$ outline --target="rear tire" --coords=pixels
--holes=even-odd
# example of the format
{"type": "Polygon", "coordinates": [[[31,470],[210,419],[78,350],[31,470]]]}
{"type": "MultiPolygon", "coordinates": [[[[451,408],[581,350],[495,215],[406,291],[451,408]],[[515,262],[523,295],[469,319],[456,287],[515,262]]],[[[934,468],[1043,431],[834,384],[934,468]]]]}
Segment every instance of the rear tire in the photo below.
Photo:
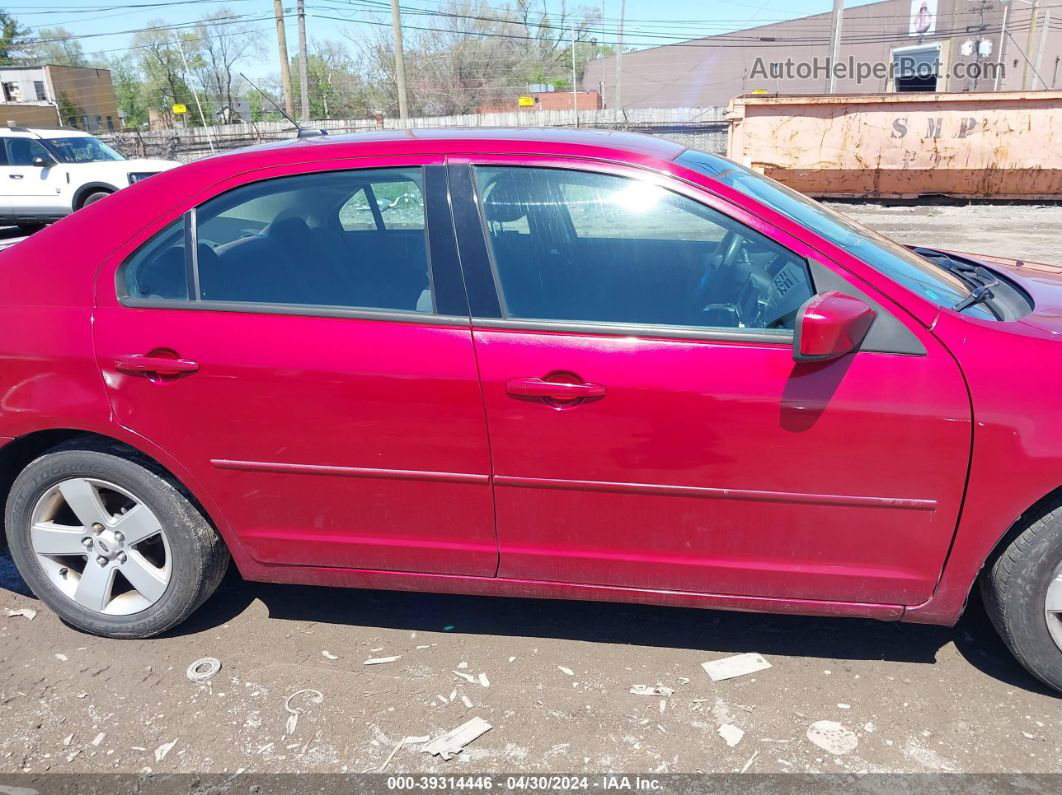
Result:
{"type": "Polygon", "coordinates": [[[88,194],[82,201],[79,208],[83,208],[103,199],[112,194],[112,191],[98,190],[99,191],[94,191],[88,194]]]}
{"type": "Polygon", "coordinates": [[[987,612],[993,624],[1018,661],[1034,676],[1054,689],[1062,691],[1062,501],[1056,501],[1023,519],[1017,534],[989,566],[981,579],[981,588],[987,612]]]}
{"type": "Polygon", "coordinates": [[[118,443],[90,442],[75,447],[56,448],[31,462],[17,477],[11,489],[6,510],[7,539],[16,567],[33,592],[68,624],[86,632],[112,638],[145,638],[165,631],[183,621],[213,593],[225,573],[230,556],[220,538],[180,485],[150,462],[131,454],[118,443]]]}

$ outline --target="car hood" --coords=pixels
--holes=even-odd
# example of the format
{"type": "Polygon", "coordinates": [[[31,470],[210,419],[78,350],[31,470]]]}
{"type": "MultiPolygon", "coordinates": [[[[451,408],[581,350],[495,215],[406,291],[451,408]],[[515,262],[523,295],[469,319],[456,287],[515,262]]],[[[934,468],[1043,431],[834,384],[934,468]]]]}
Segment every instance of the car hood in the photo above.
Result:
{"type": "Polygon", "coordinates": [[[116,161],[125,171],[132,172],[158,172],[167,170],[182,165],[176,161],[157,159],[129,159],[124,161],[116,161]]]}
{"type": "Polygon", "coordinates": [[[1062,336],[1062,266],[1003,257],[954,251],[947,252],[975,261],[1011,279],[1027,292],[1034,304],[1034,310],[1017,322],[1054,336],[1062,336]]]}

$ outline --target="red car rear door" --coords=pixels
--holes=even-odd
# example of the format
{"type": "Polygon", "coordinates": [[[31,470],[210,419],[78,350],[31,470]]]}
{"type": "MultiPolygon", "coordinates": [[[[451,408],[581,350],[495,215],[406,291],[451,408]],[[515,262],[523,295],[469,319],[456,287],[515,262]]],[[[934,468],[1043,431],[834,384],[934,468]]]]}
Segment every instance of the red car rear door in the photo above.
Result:
{"type": "Polygon", "coordinates": [[[306,165],[278,175],[243,175],[165,226],[143,232],[137,252],[132,244],[100,272],[94,330],[98,360],[117,422],[165,449],[189,469],[219,506],[243,550],[260,563],[493,576],[497,562],[485,423],[442,166],[427,158],[399,158],[341,171],[333,164],[306,165]]]}
{"type": "Polygon", "coordinates": [[[706,193],[635,169],[561,161],[494,158],[449,169],[491,441],[501,576],[649,589],[882,604],[915,604],[928,598],[941,571],[960,508],[971,438],[969,401],[956,363],[928,332],[870,288],[844,278],[799,241],[706,193]],[[862,296],[880,312],[863,350],[834,361],[795,364],[791,352],[794,311],[811,293],[831,288],[862,296]]]}

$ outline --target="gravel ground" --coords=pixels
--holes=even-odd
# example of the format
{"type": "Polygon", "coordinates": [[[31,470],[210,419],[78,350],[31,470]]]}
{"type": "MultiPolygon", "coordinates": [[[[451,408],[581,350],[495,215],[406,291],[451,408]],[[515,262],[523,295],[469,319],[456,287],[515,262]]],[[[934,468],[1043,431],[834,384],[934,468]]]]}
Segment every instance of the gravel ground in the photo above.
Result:
{"type": "Polygon", "coordinates": [[[1062,265],[1062,244],[1059,240],[1059,232],[1062,228],[1062,205],[928,205],[888,206],[860,203],[831,203],[832,207],[902,243],[934,246],[964,252],[1015,258],[1062,265]]]}
{"type": "MultiPolygon", "coordinates": [[[[410,746],[397,750],[386,771],[485,772],[1062,772],[1059,702],[1019,668],[992,632],[978,604],[953,628],[603,604],[350,591],[243,583],[234,572],[193,620],[164,637],[147,641],[106,641],[70,630],[28,594],[5,553],[0,556],[0,772],[207,772],[378,771],[403,736],[437,736],[477,715],[494,726],[448,763],[410,746]],[[771,668],[723,682],[711,682],[700,663],[743,652],[761,652],[771,668]],[[191,683],[185,673],[190,663],[204,656],[218,657],[224,668],[207,684],[191,683]],[[633,695],[632,685],[672,687],[669,697],[633,695]],[[745,732],[733,746],[719,734],[723,725],[745,732]],[[394,655],[394,662],[365,666],[365,659],[394,655]],[[4,609],[39,608],[33,619],[4,609]],[[832,738],[831,751],[808,737],[832,738]],[[820,721],[834,722],[825,733],[811,728],[820,721]]],[[[842,210],[902,240],[1053,262],[1062,213],[1059,207],[890,207],[841,205],[842,210]]]]}

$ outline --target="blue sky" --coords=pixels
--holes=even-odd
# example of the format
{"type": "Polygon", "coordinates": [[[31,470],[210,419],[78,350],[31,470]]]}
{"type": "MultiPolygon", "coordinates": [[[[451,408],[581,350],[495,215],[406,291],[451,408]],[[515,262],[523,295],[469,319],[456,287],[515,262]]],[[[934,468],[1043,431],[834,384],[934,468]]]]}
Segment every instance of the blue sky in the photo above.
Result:
{"type": "MultiPolygon", "coordinates": [[[[225,7],[242,16],[267,36],[263,53],[242,65],[249,73],[266,74],[276,71],[275,40],[271,0],[185,0],[181,3],[163,0],[12,0],[8,3],[0,0],[0,5],[31,30],[60,26],[81,37],[85,51],[119,55],[133,37],[131,31],[160,19],[171,25],[189,23],[225,7]]],[[[669,37],[693,38],[831,10],[832,0],[626,0],[625,40],[632,45],[665,44],[669,37]]],[[[372,29],[368,23],[386,21],[387,0],[306,0],[308,38],[312,40],[342,40],[344,31],[349,35],[372,29]]],[[[568,5],[602,8],[604,40],[612,40],[620,12],[620,0],[569,1],[568,5]]],[[[431,18],[423,12],[440,7],[445,0],[402,0],[405,24],[412,26],[432,26],[431,18]]],[[[295,0],[285,0],[285,9],[293,15],[288,20],[288,44],[293,50],[297,43],[294,16],[295,0]]],[[[846,7],[861,6],[873,0],[846,0],[846,7]]],[[[559,8],[559,0],[545,0],[550,8],[559,8]]],[[[504,6],[504,0],[489,0],[489,6],[504,6]]]]}

